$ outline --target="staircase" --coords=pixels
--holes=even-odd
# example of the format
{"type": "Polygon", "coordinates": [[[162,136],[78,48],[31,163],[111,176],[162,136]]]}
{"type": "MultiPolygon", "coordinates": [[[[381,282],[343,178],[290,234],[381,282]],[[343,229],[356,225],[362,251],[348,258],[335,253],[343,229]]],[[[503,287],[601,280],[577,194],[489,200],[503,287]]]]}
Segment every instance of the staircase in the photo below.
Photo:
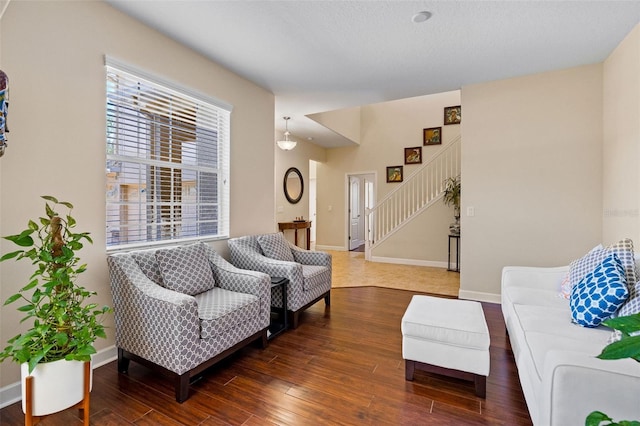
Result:
{"type": "Polygon", "coordinates": [[[442,148],[440,152],[411,175],[399,186],[388,194],[374,207],[367,211],[367,222],[370,232],[366,242],[366,249],[368,253],[433,204],[443,197],[444,181],[448,178],[460,175],[460,159],[461,137],[459,136],[442,148]]]}

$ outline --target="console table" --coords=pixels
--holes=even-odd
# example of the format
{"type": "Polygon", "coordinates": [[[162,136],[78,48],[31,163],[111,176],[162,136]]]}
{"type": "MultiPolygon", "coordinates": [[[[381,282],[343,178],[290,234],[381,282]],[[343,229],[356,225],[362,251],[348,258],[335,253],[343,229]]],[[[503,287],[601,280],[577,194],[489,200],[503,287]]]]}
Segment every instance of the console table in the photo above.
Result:
{"type": "Polygon", "coordinates": [[[295,235],[294,238],[294,243],[297,247],[298,243],[298,229],[306,229],[306,249],[310,251],[310,235],[311,221],[293,221],[291,222],[278,222],[279,231],[284,232],[282,231],[291,229],[294,230],[295,235]]]}

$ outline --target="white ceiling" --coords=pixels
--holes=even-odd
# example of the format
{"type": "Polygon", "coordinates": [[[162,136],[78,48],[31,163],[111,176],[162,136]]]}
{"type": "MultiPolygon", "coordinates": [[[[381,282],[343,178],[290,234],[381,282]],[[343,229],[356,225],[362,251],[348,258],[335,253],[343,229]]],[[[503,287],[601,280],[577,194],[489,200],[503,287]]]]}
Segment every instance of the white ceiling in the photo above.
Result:
{"type": "Polygon", "coordinates": [[[640,1],[516,1],[415,1],[411,0],[383,1],[298,0],[294,1],[150,0],[145,1],[105,0],[110,4],[244,77],[273,92],[276,100],[276,129],[285,127],[281,116],[290,115],[289,129],[296,138],[314,137],[314,143],[328,147],[346,145],[348,141],[304,116],[308,114],[459,89],[465,85],[603,61],[640,20],[640,1]],[[430,11],[434,16],[424,23],[413,23],[411,17],[419,11],[430,11]]]}

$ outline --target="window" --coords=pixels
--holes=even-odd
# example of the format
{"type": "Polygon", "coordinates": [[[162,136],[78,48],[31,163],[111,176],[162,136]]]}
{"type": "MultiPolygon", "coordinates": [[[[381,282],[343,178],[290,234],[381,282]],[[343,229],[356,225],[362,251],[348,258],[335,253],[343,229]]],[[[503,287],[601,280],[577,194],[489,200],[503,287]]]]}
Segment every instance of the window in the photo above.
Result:
{"type": "Polygon", "coordinates": [[[230,107],[170,83],[165,83],[107,58],[106,75],[106,113],[107,117],[106,140],[106,209],[107,247],[136,246],[179,240],[194,239],[201,237],[228,237],[229,183],[230,107]]]}

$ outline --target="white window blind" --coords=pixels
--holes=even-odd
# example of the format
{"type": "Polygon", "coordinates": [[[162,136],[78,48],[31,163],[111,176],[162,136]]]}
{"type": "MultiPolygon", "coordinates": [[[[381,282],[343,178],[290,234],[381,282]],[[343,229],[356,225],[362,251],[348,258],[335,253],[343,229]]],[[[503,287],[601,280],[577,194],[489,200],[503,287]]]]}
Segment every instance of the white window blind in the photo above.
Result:
{"type": "Polygon", "coordinates": [[[160,84],[147,76],[142,76],[112,65],[107,59],[106,74],[107,121],[106,138],[106,170],[107,182],[106,207],[107,247],[136,246],[179,240],[194,239],[201,237],[229,237],[229,172],[230,110],[202,100],[189,92],[160,84]]]}

